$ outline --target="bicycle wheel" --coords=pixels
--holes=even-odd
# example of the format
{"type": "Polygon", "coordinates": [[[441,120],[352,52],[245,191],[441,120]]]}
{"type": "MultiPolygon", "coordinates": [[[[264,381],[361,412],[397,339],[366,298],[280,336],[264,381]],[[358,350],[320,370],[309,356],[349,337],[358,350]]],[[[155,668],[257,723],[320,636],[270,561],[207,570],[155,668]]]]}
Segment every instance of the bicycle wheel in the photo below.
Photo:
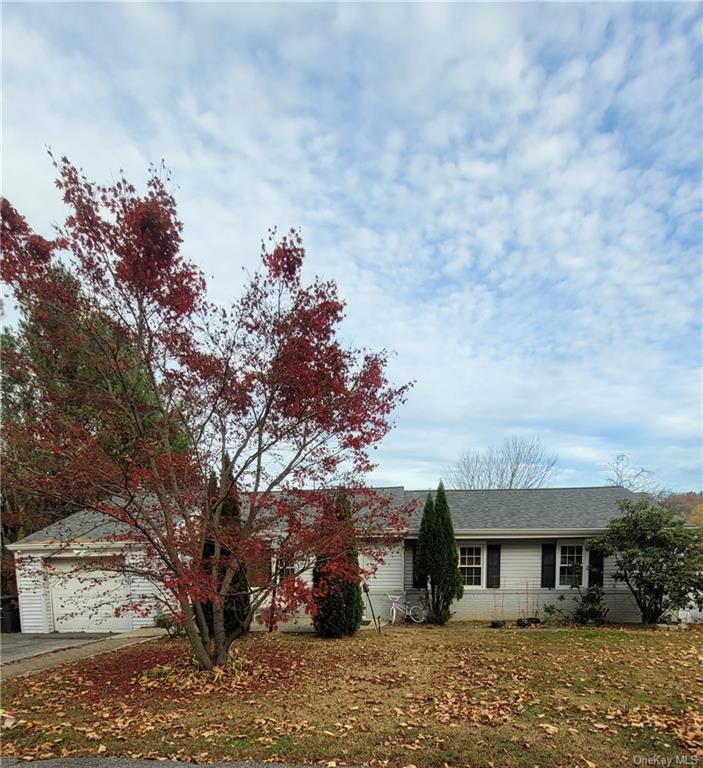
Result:
{"type": "Polygon", "coordinates": [[[424,611],[420,606],[416,605],[411,607],[409,614],[411,619],[416,623],[422,623],[424,620],[424,611]]]}
{"type": "Polygon", "coordinates": [[[390,621],[391,625],[395,625],[396,613],[396,606],[392,605],[390,609],[390,621]]]}

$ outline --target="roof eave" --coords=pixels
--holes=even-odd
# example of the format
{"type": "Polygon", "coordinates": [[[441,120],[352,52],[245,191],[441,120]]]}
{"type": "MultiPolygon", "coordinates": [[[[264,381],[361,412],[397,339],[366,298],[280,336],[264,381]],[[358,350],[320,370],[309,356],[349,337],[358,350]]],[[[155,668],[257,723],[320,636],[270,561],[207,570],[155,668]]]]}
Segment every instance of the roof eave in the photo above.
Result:
{"type": "MultiPolygon", "coordinates": [[[[582,528],[528,529],[505,529],[501,528],[479,529],[454,529],[455,538],[543,538],[584,537],[588,537],[605,533],[606,527],[598,528],[582,528]]],[[[404,537],[417,537],[420,529],[410,529],[404,537]]]]}
{"type": "Polygon", "coordinates": [[[105,550],[112,549],[122,549],[130,545],[138,545],[141,543],[134,540],[115,541],[93,540],[76,539],[68,541],[47,540],[37,541],[19,541],[7,545],[6,548],[13,552],[20,551],[34,551],[72,549],[85,548],[105,550]]]}

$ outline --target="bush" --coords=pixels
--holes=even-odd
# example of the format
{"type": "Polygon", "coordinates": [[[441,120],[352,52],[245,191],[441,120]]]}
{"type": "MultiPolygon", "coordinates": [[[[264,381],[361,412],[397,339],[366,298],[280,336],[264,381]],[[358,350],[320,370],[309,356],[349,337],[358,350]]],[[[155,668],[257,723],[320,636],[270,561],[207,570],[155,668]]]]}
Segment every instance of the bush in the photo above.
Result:
{"type": "Polygon", "coordinates": [[[576,622],[580,624],[603,624],[610,609],[604,604],[604,592],[602,586],[595,585],[583,590],[579,587],[577,587],[579,595],[577,599],[577,606],[574,612],[573,617],[576,622]]]}
{"type": "MultiPolygon", "coordinates": [[[[601,624],[605,622],[609,609],[604,602],[604,592],[602,587],[595,585],[585,589],[574,584],[571,589],[576,589],[578,594],[574,599],[576,606],[572,613],[560,608],[553,604],[544,605],[543,610],[546,617],[553,618],[559,616],[563,619],[585,625],[590,624],[601,624]]],[[[558,600],[563,602],[566,595],[560,594],[558,600]]]]}
{"type": "MultiPolygon", "coordinates": [[[[364,610],[363,600],[359,577],[358,555],[352,532],[347,550],[340,559],[330,560],[328,556],[323,554],[318,556],[313,573],[313,587],[315,599],[315,610],[313,616],[313,623],[316,633],[321,637],[329,638],[353,635],[360,627],[364,610]]],[[[351,510],[348,499],[343,491],[339,491],[335,500],[337,518],[352,524],[351,510]]]]}
{"type": "Polygon", "coordinates": [[[644,623],[654,624],[665,614],[694,606],[703,609],[703,530],[690,526],[670,511],[646,500],[635,501],[623,500],[618,504],[622,516],[611,521],[605,534],[586,542],[587,549],[601,549],[606,556],[611,556],[615,564],[613,578],[626,584],[635,598],[644,623]]]}
{"type": "Polygon", "coordinates": [[[320,586],[320,592],[316,602],[316,610],[313,620],[315,630],[320,637],[330,638],[353,635],[359,628],[363,615],[363,601],[359,584],[340,578],[329,581],[323,587],[318,577],[316,586],[320,586]]]}
{"type": "Polygon", "coordinates": [[[175,621],[173,617],[170,614],[162,613],[156,616],[154,622],[154,627],[166,629],[168,636],[174,638],[184,633],[184,628],[182,624],[175,621]]]}
{"type": "Polygon", "coordinates": [[[422,517],[416,552],[416,571],[418,577],[425,587],[424,603],[427,610],[427,622],[443,625],[450,617],[450,607],[453,601],[461,598],[463,594],[463,580],[459,567],[457,546],[449,506],[443,484],[440,481],[435,500],[428,494],[422,517]]]}

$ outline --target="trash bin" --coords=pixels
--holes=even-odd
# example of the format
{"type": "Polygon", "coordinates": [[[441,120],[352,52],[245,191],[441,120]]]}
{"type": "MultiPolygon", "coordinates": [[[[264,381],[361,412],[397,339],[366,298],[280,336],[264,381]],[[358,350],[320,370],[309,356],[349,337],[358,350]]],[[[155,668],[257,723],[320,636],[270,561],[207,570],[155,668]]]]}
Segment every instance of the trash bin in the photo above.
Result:
{"type": "Polygon", "coordinates": [[[17,597],[8,596],[0,598],[0,632],[5,633],[16,633],[21,631],[20,619],[19,602],[17,597]]]}

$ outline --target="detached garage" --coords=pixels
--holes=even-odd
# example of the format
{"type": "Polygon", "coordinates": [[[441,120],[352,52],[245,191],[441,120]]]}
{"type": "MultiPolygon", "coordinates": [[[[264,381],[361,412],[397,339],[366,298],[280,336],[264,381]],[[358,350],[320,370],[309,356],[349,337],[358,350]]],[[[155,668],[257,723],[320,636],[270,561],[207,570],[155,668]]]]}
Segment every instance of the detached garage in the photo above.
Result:
{"type": "Polygon", "coordinates": [[[115,537],[125,533],[124,527],[117,521],[95,512],[84,511],[77,513],[7,547],[14,553],[20,611],[21,631],[27,633],[72,632],[123,632],[152,625],[156,612],[156,601],[146,616],[125,609],[131,604],[155,594],[155,586],[144,579],[106,569],[107,558],[116,556],[141,557],[140,551],[127,541],[114,541],[115,537]]]}

